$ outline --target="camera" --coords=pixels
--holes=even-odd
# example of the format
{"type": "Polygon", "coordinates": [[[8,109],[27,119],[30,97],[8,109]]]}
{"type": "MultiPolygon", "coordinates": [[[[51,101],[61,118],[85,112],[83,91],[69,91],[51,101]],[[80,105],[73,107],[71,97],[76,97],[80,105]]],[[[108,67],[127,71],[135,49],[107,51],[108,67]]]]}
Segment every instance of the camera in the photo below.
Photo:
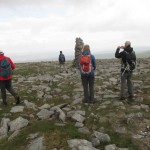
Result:
{"type": "Polygon", "coordinates": [[[121,49],[124,49],[124,46],[120,46],[121,49]]]}

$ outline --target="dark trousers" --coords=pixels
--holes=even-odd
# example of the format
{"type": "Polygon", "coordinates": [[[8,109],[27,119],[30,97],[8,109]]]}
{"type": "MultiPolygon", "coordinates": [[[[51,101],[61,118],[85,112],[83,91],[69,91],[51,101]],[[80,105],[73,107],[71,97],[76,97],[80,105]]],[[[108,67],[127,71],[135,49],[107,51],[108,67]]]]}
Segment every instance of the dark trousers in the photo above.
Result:
{"type": "Polygon", "coordinates": [[[84,101],[86,102],[90,102],[94,101],[94,77],[86,76],[81,76],[83,88],[84,90],[84,101]]]}
{"type": "Polygon", "coordinates": [[[133,86],[131,78],[132,80],[132,73],[130,72],[126,72],[128,73],[123,73],[125,74],[121,75],[121,88],[120,97],[125,97],[125,91],[126,81],[127,83],[127,84],[129,96],[133,96],[133,86]]]}
{"type": "Polygon", "coordinates": [[[17,94],[13,88],[12,85],[12,81],[10,80],[0,80],[0,83],[1,95],[3,102],[6,102],[7,97],[6,93],[6,89],[7,90],[11,93],[12,97],[13,95],[16,100],[17,94]]]}

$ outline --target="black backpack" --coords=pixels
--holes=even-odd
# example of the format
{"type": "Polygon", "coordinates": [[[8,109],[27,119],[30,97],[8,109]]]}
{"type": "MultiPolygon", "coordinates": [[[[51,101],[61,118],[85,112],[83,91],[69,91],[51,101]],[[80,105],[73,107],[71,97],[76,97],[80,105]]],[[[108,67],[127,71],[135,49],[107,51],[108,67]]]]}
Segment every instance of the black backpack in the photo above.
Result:
{"type": "Polygon", "coordinates": [[[131,53],[129,53],[125,51],[126,55],[126,64],[125,64],[127,72],[128,71],[133,71],[135,69],[136,65],[136,60],[135,62],[136,58],[135,53],[133,50],[131,53]]]}
{"type": "Polygon", "coordinates": [[[133,51],[130,53],[129,53],[125,51],[126,60],[125,64],[122,64],[122,68],[120,69],[124,72],[122,72],[122,76],[123,76],[125,72],[131,72],[135,69],[136,65],[136,56],[134,51],[133,51]]]}
{"type": "Polygon", "coordinates": [[[4,59],[0,61],[0,76],[5,77],[3,78],[8,78],[11,74],[12,76],[12,70],[11,65],[7,58],[4,58],[4,59]]]}

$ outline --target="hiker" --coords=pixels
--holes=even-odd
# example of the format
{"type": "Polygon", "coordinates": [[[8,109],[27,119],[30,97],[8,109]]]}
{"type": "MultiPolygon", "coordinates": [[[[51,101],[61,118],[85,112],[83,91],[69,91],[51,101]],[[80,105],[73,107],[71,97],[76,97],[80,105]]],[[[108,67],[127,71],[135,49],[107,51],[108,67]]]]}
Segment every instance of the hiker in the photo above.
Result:
{"type": "Polygon", "coordinates": [[[13,95],[16,101],[16,105],[20,103],[20,99],[18,95],[15,91],[12,86],[12,70],[15,69],[15,66],[11,59],[8,57],[4,56],[4,54],[2,50],[0,50],[0,83],[1,95],[3,102],[4,105],[7,105],[7,99],[6,90],[8,90],[11,94],[12,95],[13,95]]]}
{"type": "Polygon", "coordinates": [[[65,67],[65,57],[63,53],[61,52],[63,51],[60,51],[59,58],[60,69],[60,73],[64,71],[62,70],[66,70],[65,67]]]}
{"type": "Polygon", "coordinates": [[[124,100],[126,99],[125,96],[125,90],[126,82],[127,80],[128,94],[129,94],[128,98],[131,99],[134,97],[133,88],[132,79],[131,81],[132,77],[133,71],[135,68],[136,62],[136,58],[135,51],[134,53],[132,46],[131,48],[131,43],[130,41],[126,41],[124,46],[118,46],[116,50],[115,56],[116,58],[120,58],[121,60],[121,87],[120,96],[120,100],[124,100]],[[123,48],[123,51],[119,52],[121,48],[122,50],[123,48]]]}
{"type": "Polygon", "coordinates": [[[84,91],[84,98],[83,103],[94,103],[97,101],[94,98],[94,71],[96,68],[96,64],[95,57],[91,54],[90,50],[90,46],[88,45],[84,45],[82,52],[82,54],[79,60],[80,66],[81,78],[84,91]]]}

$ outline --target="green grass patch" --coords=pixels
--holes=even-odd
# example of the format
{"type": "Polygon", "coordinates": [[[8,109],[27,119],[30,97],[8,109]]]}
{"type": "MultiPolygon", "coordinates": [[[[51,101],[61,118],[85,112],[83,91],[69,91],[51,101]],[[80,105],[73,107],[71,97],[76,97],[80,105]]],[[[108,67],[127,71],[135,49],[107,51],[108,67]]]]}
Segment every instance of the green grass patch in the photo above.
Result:
{"type": "Polygon", "coordinates": [[[85,138],[83,139],[87,138],[87,136],[78,132],[76,126],[75,128],[73,124],[67,124],[64,126],[56,126],[54,121],[49,121],[46,120],[42,121],[37,121],[31,122],[31,124],[25,128],[21,130],[20,134],[11,141],[7,141],[7,139],[1,140],[0,143],[0,149],[9,150],[24,150],[28,144],[29,142],[27,139],[30,133],[31,134],[35,133],[39,133],[39,135],[44,135],[47,149],[54,148],[61,148],[59,147],[67,148],[68,146],[66,142],[68,139],[72,139],[76,138],[80,139],[85,138]]]}

